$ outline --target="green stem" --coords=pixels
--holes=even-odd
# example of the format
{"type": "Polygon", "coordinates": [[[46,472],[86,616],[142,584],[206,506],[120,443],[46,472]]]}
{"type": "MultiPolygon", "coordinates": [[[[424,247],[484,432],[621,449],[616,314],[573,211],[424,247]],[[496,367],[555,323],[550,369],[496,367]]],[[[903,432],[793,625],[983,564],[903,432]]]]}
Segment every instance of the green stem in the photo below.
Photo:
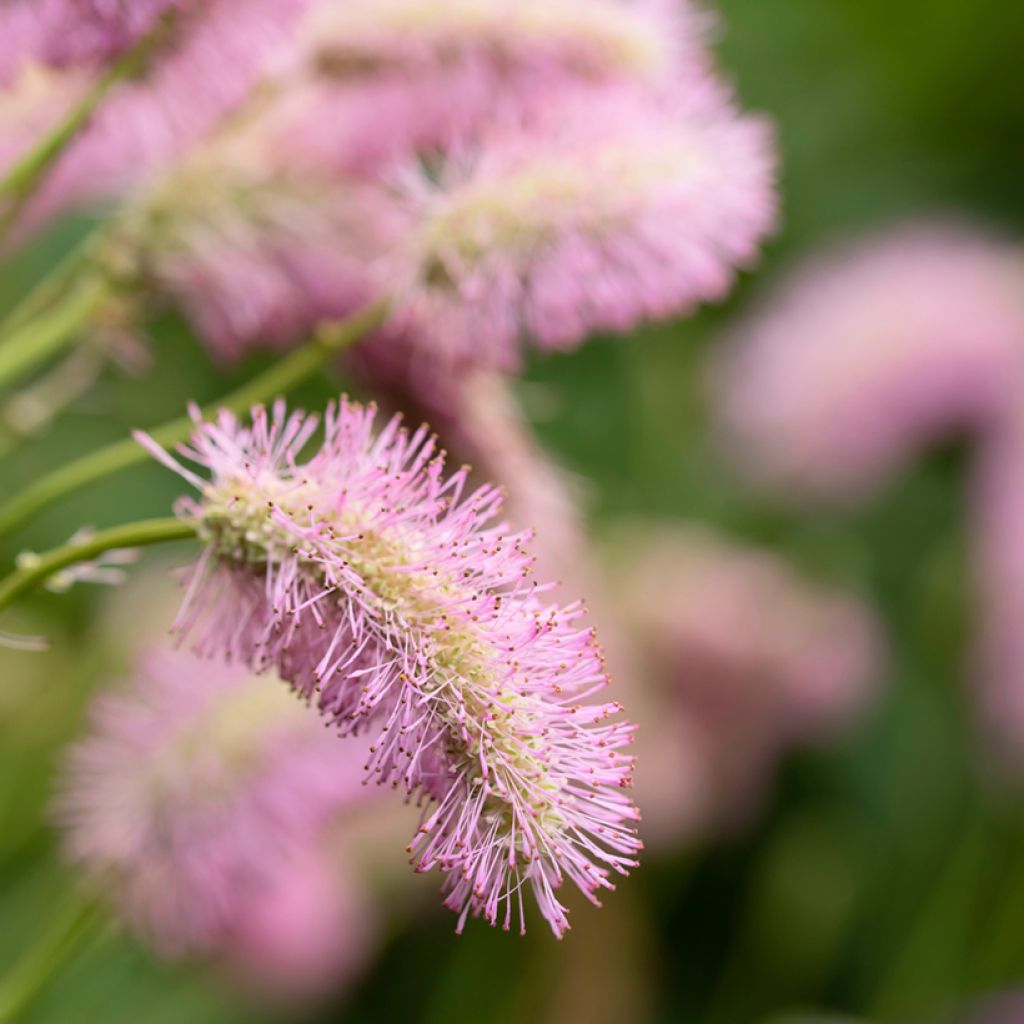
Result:
{"type": "MultiPolygon", "coordinates": [[[[380,324],[386,315],[386,303],[380,302],[343,321],[321,327],[309,342],[243,386],[216,402],[202,408],[204,418],[223,408],[242,415],[254,405],[261,404],[287,392],[324,365],[335,354],[355,343],[380,324]]],[[[30,485],[0,507],[0,536],[14,529],[52,502],[89,484],[147,459],[147,453],[131,438],[112,444],[61,467],[30,485]]],[[[191,418],[182,417],[149,432],[156,442],[164,446],[172,446],[188,438],[195,428],[191,418]]]]}
{"type": "Polygon", "coordinates": [[[7,1024],[18,1019],[24,1011],[43,991],[56,972],[84,947],[85,940],[95,936],[102,920],[95,905],[74,898],[34,945],[30,947],[0,983],[0,1024],[7,1024]]]}
{"type": "Polygon", "coordinates": [[[98,240],[105,236],[105,229],[99,228],[92,231],[87,238],[77,244],[36,284],[7,312],[0,324],[0,339],[8,337],[30,320],[52,304],[74,283],[81,268],[92,260],[96,253],[98,240]]]}
{"type": "Polygon", "coordinates": [[[56,308],[24,322],[0,344],[0,388],[10,384],[72,342],[86,325],[109,294],[109,285],[103,277],[88,274],[56,308]]]}
{"type": "Polygon", "coordinates": [[[57,160],[88,122],[113,88],[122,81],[141,74],[155,50],[162,44],[174,21],[173,11],[157,20],[153,27],[103,73],[67,115],[0,179],[0,197],[6,197],[9,201],[0,218],[0,232],[4,232],[12,224],[27,201],[41,184],[57,160]]]}
{"type": "Polygon", "coordinates": [[[131,548],[190,538],[195,536],[195,524],[175,518],[165,518],[135,522],[101,531],[82,541],[73,542],[23,560],[23,564],[0,582],[0,612],[24,594],[65,568],[79,563],[92,561],[109,550],[131,548]]]}

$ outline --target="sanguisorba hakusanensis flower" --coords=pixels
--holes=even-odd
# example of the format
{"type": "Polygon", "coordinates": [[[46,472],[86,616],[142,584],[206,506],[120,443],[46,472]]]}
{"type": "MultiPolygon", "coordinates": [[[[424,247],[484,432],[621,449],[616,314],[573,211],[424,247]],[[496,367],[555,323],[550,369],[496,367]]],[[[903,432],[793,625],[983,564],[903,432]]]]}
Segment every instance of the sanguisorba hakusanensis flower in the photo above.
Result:
{"type": "MultiPolygon", "coordinates": [[[[239,936],[255,942],[263,914],[294,888],[289,877],[319,860],[324,832],[338,813],[365,800],[359,747],[339,742],[308,707],[276,680],[255,676],[243,666],[224,666],[173,651],[152,651],[128,687],[100,696],[93,707],[91,730],[69,751],[55,806],[55,816],[64,829],[67,853],[113,903],[129,925],[165,955],[232,955],[239,936]]],[[[324,912],[306,913],[315,900],[295,905],[328,946],[345,947],[345,923],[328,942],[331,900],[347,896],[325,881],[320,896],[324,912]]],[[[327,867],[317,877],[330,878],[327,867]]]]}
{"type": "Polygon", "coordinates": [[[274,116],[272,102],[254,118],[241,118],[229,129],[216,134],[126,202],[100,258],[129,295],[156,301],[172,300],[193,323],[216,359],[230,362],[257,345],[279,349],[294,345],[323,320],[343,317],[367,305],[378,294],[366,268],[397,215],[380,191],[350,177],[322,175],[292,164],[274,146],[265,129],[274,116]]]}
{"type": "Polygon", "coordinates": [[[592,899],[636,862],[636,810],[627,795],[633,759],[621,750],[632,739],[632,727],[616,719],[618,704],[584,702],[608,682],[594,631],[579,624],[583,605],[545,606],[542,587],[532,582],[526,534],[511,534],[497,519],[501,494],[489,485],[466,494],[468,466],[445,476],[442,455],[425,425],[410,434],[395,417],[375,436],[374,409],[343,400],[325,413],[323,445],[305,461],[300,454],[319,428],[316,416],[256,408],[249,428],[225,412],[213,423],[198,423],[191,445],[180,448],[183,458],[211,471],[205,480],[142,437],[155,455],[199,488],[200,498],[181,500],[179,514],[194,522],[207,547],[191,578],[178,625],[204,653],[246,661],[257,669],[274,667],[346,733],[368,730],[374,738],[367,768],[370,777],[403,789],[426,804],[420,829],[408,847],[419,871],[439,867],[446,875],[447,905],[458,913],[460,930],[469,914],[509,927],[514,910],[524,928],[523,888],[532,887],[542,913],[558,936],[569,926],[555,891],[566,877],[592,899]]]}
{"type": "Polygon", "coordinates": [[[36,119],[17,135],[18,146],[3,145],[0,158],[9,163],[42,139],[49,122],[88,93],[119,52],[129,46],[164,13],[173,9],[177,17],[151,48],[137,73],[119,81],[73,138],[18,222],[23,233],[68,208],[121,198],[170,165],[211,133],[251,95],[257,84],[278,73],[293,58],[295,35],[300,19],[315,0],[253,0],[241,5],[228,0],[84,0],[14,0],[0,4],[0,109],[25,105],[14,98],[33,88],[42,68],[49,72],[52,94],[36,119]]]}
{"type": "Polygon", "coordinates": [[[499,126],[462,154],[454,154],[436,175],[410,168],[401,180],[414,223],[395,272],[398,303],[429,340],[434,356],[513,368],[518,364],[520,338],[527,336],[546,349],[570,349],[596,331],[626,332],[642,320],[686,313],[700,302],[720,298],[732,282],[736,268],[750,262],[774,219],[774,160],[769,127],[761,120],[739,115],[721,86],[709,80],[661,102],[641,93],[618,89],[552,103],[536,123],[499,126]]]}
{"type": "Polygon", "coordinates": [[[568,91],[619,84],[635,85],[654,92],[707,72],[711,61],[704,46],[708,18],[682,0],[352,0],[343,4],[319,4],[304,25],[305,86],[292,97],[291,142],[310,157],[349,169],[367,169],[412,152],[441,150],[472,138],[497,118],[534,117],[568,91]]]}
{"type": "Polygon", "coordinates": [[[1024,344],[1024,256],[1011,245],[968,226],[927,222],[905,226],[828,252],[798,272],[734,336],[718,369],[717,400],[723,433],[740,466],[754,479],[788,493],[836,502],[855,502],[875,491],[924,448],[950,435],[987,429],[1015,398],[1024,344]]]}

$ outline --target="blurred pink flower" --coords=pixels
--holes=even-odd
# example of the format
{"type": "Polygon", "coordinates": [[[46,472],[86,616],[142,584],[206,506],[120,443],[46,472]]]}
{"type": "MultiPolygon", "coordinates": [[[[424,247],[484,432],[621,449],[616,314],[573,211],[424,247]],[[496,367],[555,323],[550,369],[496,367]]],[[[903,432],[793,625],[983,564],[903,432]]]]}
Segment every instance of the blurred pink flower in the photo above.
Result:
{"type": "Polygon", "coordinates": [[[313,712],[276,680],[257,678],[184,655],[161,651],[151,655],[129,689],[96,700],[91,731],[68,755],[55,808],[66,833],[66,850],[98,886],[105,887],[127,921],[165,955],[242,956],[266,943],[278,942],[281,957],[304,957],[309,937],[291,934],[303,947],[288,949],[288,934],[261,935],[263,927],[291,912],[315,927],[323,946],[318,969],[302,978],[311,985],[327,970],[340,970],[354,953],[348,933],[367,927],[343,914],[345,896],[316,861],[316,848],[333,816],[368,793],[362,784],[365,747],[338,739],[313,712]],[[301,868],[309,885],[322,881],[319,910],[290,877],[301,868]]]}
{"type": "Polygon", "coordinates": [[[411,238],[396,256],[397,305],[432,354],[435,373],[454,363],[481,363],[506,369],[516,369],[523,335],[545,349],[570,349],[596,330],[626,332],[642,320],[687,313],[700,302],[724,296],[737,266],[749,263],[774,219],[774,161],[768,128],[762,121],[739,116],[719,87],[709,81],[669,102],[622,89],[550,104],[537,124],[496,128],[471,150],[452,157],[435,179],[410,167],[401,182],[412,219],[411,238]]]}
{"type": "Polygon", "coordinates": [[[799,272],[780,294],[739,332],[726,351],[718,383],[721,420],[729,443],[750,477],[793,493],[841,501],[858,500],[879,487],[920,448],[953,432],[980,429],[996,420],[1013,397],[1024,343],[1024,256],[1006,245],[959,228],[919,224],[840,250],[799,272]]]}
{"type": "Polygon", "coordinates": [[[880,629],[871,612],[855,598],[805,582],[774,554],[745,547],[698,527],[637,526],[619,538],[620,612],[631,630],[652,687],[647,706],[639,699],[637,796],[645,810],[644,838],[714,831],[744,822],[765,793],[776,761],[791,746],[815,745],[829,738],[854,718],[872,696],[881,658],[880,629]],[[674,777],[645,772],[645,765],[684,760],[674,777]]]}
{"type": "Polygon", "coordinates": [[[152,27],[158,17],[169,10],[188,7],[188,0],[6,0],[0,7],[0,37],[4,42],[0,59],[0,84],[7,84],[26,61],[38,61],[51,66],[95,68],[127,48],[152,27]]]}
{"type": "Polygon", "coordinates": [[[474,136],[493,121],[535,116],[569,89],[612,83],[634,83],[655,91],[705,72],[711,64],[703,45],[708,18],[680,0],[426,0],[348,0],[343,5],[321,4],[309,21],[304,42],[313,71],[308,87],[294,94],[289,140],[310,158],[336,166],[365,169],[413,151],[445,148],[474,136]]]}
{"type": "Polygon", "coordinates": [[[6,171],[36,142],[53,130],[79,99],[87,79],[81,74],[57,70],[33,60],[25,62],[11,81],[0,88],[0,173],[6,171]]]}
{"type": "Polygon", "coordinates": [[[220,952],[220,961],[242,990],[293,1007],[296,1002],[306,1002],[335,992],[351,983],[366,966],[377,945],[377,911],[368,892],[368,880],[322,849],[302,849],[266,886],[253,894],[233,920],[220,952]]]}
{"type": "Polygon", "coordinates": [[[410,435],[396,417],[376,434],[375,410],[344,401],[328,409],[320,451],[299,461],[319,425],[318,417],[255,408],[249,428],[224,411],[214,423],[200,423],[182,456],[211,473],[207,482],[139,434],[140,441],[199,490],[201,498],[179,501],[178,514],[194,523],[207,546],[192,575],[177,628],[194,635],[203,652],[278,670],[346,733],[368,730],[374,735],[366,772],[425,805],[421,826],[408,848],[418,869],[445,872],[446,905],[459,914],[459,930],[470,914],[509,929],[514,914],[524,928],[523,890],[531,890],[552,930],[560,936],[569,925],[556,892],[567,877],[596,904],[600,889],[613,889],[612,877],[635,865],[637,812],[626,794],[633,759],[621,751],[631,740],[632,726],[615,719],[620,705],[581,703],[607,683],[594,631],[580,627],[581,605],[546,606],[538,599],[545,589],[529,581],[532,560],[523,546],[529,536],[510,532],[499,520],[500,492],[486,484],[467,494],[467,468],[448,475],[426,424],[410,435]]]}
{"type": "MultiPolygon", "coordinates": [[[[283,68],[294,56],[294,32],[302,15],[313,0],[254,0],[241,6],[228,0],[211,0],[184,13],[141,76],[119,83],[58,161],[40,191],[23,215],[22,232],[73,206],[122,196],[177,159],[199,140],[206,136],[250,94],[257,82],[283,68]]],[[[72,64],[57,74],[62,82],[60,101],[65,109],[86,92],[102,69],[72,64]]],[[[20,60],[10,73],[10,87],[18,90],[20,76],[33,73],[33,63],[20,60]]],[[[66,35],[57,27],[53,32],[54,45],[85,38],[72,32],[66,35]]],[[[126,25],[150,12],[158,5],[147,3],[135,8],[126,25]]],[[[23,141],[25,148],[42,136],[43,124],[36,124],[34,134],[23,141]]],[[[5,148],[2,156],[9,161],[20,155],[5,148]]]]}
{"type": "Polygon", "coordinates": [[[191,321],[215,357],[228,362],[258,346],[282,349],[301,341],[318,323],[351,314],[378,296],[369,265],[405,225],[392,200],[368,182],[294,165],[275,143],[268,127],[277,120],[277,96],[267,96],[133,192],[119,210],[96,257],[120,285],[120,302],[173,301],[191,321]]]}
{"type": "Polygon", "coordinates": [[[140,200],[125,219],[121,236],[125,243],[123,272],[139,286],[143,295],[173,300],[194,325],[203,341],[219,361],[233,361],[258,346],[282,350],[302,340],[322,321],[346,316],[369,304],[377,295],[364,263],[373,253],[370,237],[381,227],[379,219],[371,225],[374,197],[355,186],[292,177],[261,161],[260,153],[232,148],[224,159],[240,161],[232,168],[193,158],[140,200]]]}

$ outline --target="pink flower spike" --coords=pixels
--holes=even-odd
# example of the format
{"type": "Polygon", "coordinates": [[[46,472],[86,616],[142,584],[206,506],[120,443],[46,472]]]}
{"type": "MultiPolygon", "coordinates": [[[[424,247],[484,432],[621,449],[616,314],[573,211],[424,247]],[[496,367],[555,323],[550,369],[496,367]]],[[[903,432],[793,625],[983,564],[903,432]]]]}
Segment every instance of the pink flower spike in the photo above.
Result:
{"type": "Polygon", "coordinates": [[[38,62],[61,65],[47,96],[23,116],[39,110],[38,119],[26,125],[16,120],[13,145],[4,140],[0,158],[8,162],[22,155],[53,120],[84,95],[103,71],[102,62],[88,59],[87,33],[76,31],[75,26],[89,25],[100,31],[91,9],[106,8],[101,24],[121,25],[129,37],[150,22],[159,7],[181,7],[180,16],[147,62],[144,72],[117,84],[57,162],[42,188],[32,199],[17,224],[22,235],[69,208],[122,198],[153,178],[221,126],[226,116],[238,109],[259,83],[283,70],[294,54],[294,39],[299,20],[314,0],[252,0],[242,5],[229,0],[56,0],[14,0],[10,18],[23,6],[46,5],[53,16],[38,47],[26,41],[23,56],[9,62],[2,16],[0,70],[19,94],[25,92],[24,76],[39,78],[38,62]],[[68,51],[66,60],[55,58],[53,49],[68,51]],[[83,60],[71,60],[79,48],[83,60]]]}
{"type": "MultiPolygon", "coordinates": [[[[152,654],[130,688],[100,697],[93,710],[91,733],[70,750],[54,810],[64,829],[67,854],[83,867],[94,884],[106,888],[125,920],[167,957],[228,952],[239,930],[251,932],[264,901],[269,900],[295,865],[309,861],[333,815],[364,798],[359,746],[340,742],[307,707],[276,680],[255,678],[243,669],[219,666],[179,653],[162,651],[152,654]]],[[[325,886],[321,898],[330,900],[330,886],[325,886]]]]}
{"type": "Polygon", "coordinates": [[[619,705],[584,703],[608,682],[593,631],[580,626],[581,605],[547,606],[540,597],[548,588],[532,583],[526,534],[511,533],[497,520],[501,495],[491,486],[467,490],[467,466],[445,477],[444,458],[425,425],[410,434],[396,417],[374,433],[375,411],[343,400],[325,414],[322,447],[307,459],[301,455],[319,424],[314,416],[257,408],[247,429],[228,413],[198,427],[182,457],[211,471],[199,499],[182,499],[178,513],[194,521],[208,549],[194,571],[176,629],[192,635],[202,653],[246,662],[258,670],[272,668],[318,705],[343,734],[366,732],[371,739],[367,778],[402,789],[423,805],[422,825],[408,847],[418,871],[437,867],[446,874],[447,905],[458,913],[460,930],[469,914],[506,927],[523,916],[522,893],[529,886],[553,931],[560,936],[569,925],[555,892],[567,877],[590,898],[637,862],[636,810],[624,791],[630,785],[632,726],[617,720],[619,705]]]}
{"type": "Polygon", "coordinates": [[[1015,399],[1016,381],[1024,348],[1024,256],[1011,247],[971,229],[937,223],[914,225],[838,250],[803,269],[735,335],[718,371],[717,396],[724,437],[742,469],[754,480],[787,494],[851,504],[873,493],[922,448],[958,432],[987,429],[1015,399]]]}
{"type": "Polygon", "coordinates": [[[681,0],[348,0],[343,4],[320,4],[307,23],[306,45],[310,67],[309,86],[295,101],[290,137],[301,153],[337,167],[366,170],[415,151],[442,149],[473,137],[496,119],[535,117],[567,90],[628,83],[654,92],[705,73],[710,62],[703,45],[710,19],[681,0]]]}
{"type": "Polygon", "coordinates": [[[396,302],[408,321],[447,362],[479,362],[508,369],[518,366],[520,337],[527,336],[544,349],[570,349],[596,331],[628,332],[641,321],[689,313],[699,302],[720,299],[730,288],[736,268],[750,262],[774,220],[774,161],[769,129],[762,121],[739,116],[717,85],[707,82],[670,102],[620,89],[552,104],[538,124],[494,129],[476,148],[452,159],[435,182],[410,168],[402,183],[415,224],[395,271],[399,284],[396,302]]]}

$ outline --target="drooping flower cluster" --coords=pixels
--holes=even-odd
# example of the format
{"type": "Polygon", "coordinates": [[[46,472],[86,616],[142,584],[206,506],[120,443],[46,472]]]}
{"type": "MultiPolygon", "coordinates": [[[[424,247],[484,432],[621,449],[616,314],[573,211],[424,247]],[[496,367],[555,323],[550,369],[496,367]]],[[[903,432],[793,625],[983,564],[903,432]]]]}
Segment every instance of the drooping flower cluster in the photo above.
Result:
{"type": "Polygon", "coordinates": [[[257,0],[240,6],[228,0],[211,0],[201,5],[190,3],[78,2],[47,0],[48,11],[35,11],[35,1],[0,6],[4,18],[28,20],[37,39],[36,47],[14,34],[9,49],[1,17],[0,32],[10,63],[4,91],[16,99],[46,74],[52,94],[39,113],[46,119],[27,124],[34,136],[19,137],[20,146],[13,151],[5,146],[0,156],[10,162],[41,138],[47,120],[53,121],[85,95],[105,68],[100,58],[129,43],[153,21],[162,8],[181,7],[179,17],[160,40],[140,74],[118,84],[59,160],[19,222],[23,232],[74,206],[116,199],[144,186],[203,140],[251,95],[256,85],[291,60],[290,37],[311,0],[257,0]],[[102,17],[92,8],[110,9],[102,17]]]}
{"type": "Polygon", "coordinates": [[[272,152],[259,125],[245,119],[230,132],[220,133],[124,207],[104,255],[119,277],[148,298],[170,295],[196,324],[215,355],[224,361],[236,358],[255,342],[277,348],[289,345],[323,320],[342,317],[367,304],[376,295],[364,264],[383,243],[395,214],[377,191],[356,180],[314,176],[288,164],[272,152]]]}
{"type": "Polygon", "coordinates": [[[742,466],[755,478],[799,494],[843,501],[856,499],[877,488],[921,448],[954,431],[979,431],[999,418],[1017,388],[1016,380],[1024,346],[1024,263],[1019,252],[972,232],[939,224],[914,226],[840,251],[799,274],[767,308],[738,333],[725,357],[719,384],[721,415],[726,435],[742,466]]]}
{"type": "Polygon", "coordinates": [[[343,5],[319,4],[308,22],[302,46],[313,73],[294,97],[289,126],[296,145],[310,157],[341,167],[364,170],[409,153],[442,150],[477,137],[481,129],[497,120],[531,119],[569,94],[597,86],[639,86],[654,92],[707,71],[708,60],[703,49],[706,19],[687,4],[666,0],[453,0],[357,0],[343,5]]]}
{"type": "MultiPolygon", "coordinates": [[[[332,881],[319,844],[324,829],[339,811],[365,799],[359,748],[338,742],[309,709],[277,681],[254,677],[243,668],[218,667],[175,652],[155,651],[127,689],[97,699],[90,733],[69,751],[55,813],[65,829],[67,851],[112,898],[129,924],[167,955],[219,955],[244,967],[261,945],[276,941],[262,926],[291,908],[323,945],[315,961],[304,943],[308,971],[297,971],[292,981],[323,979],[344,966],[335,954],[348,948],[346,931],[361,929],[357,914],[348,921],[340,911],[355,902],[332,881]],[[323,880],[316,897],[302,899],[301,878],[323,880]]],[[[287,937],[277,936],[278,955],[286,956],[287,937]]],[[[296,963],[274,974],[284,982],[296,963]]]]}
{"type": "Polygon", "coordinates": [[[208,483],[156,447],[153,452],[201,490],[201,498],[181,501],[179,514],[195,522],[207,549],[194,570],[178,625],[206,653],[244,661],[259,669],[274,667],[347,733],[368,731],[372,737],[369,777],[402,788],[426,804],[421,827],[409,847],[419,871],[439,867],[446,875],[447,905],[458,913],[460,930],[469,914],[509,927],[514,917],[525,927],[522,891],[528,885],[556,935],[569,926],[555,891],[566,877],[591,898],[636,862],[635,809],[625,793],[633,760],[620,749],[630,742],[632,727],[614,719],[619,705],[583,703],[607,682],[594,633],[580,624],[581,606],[545,606],[542,587],[531,582],[525,534],[511,534],[496,522],[500,494],[488,485],[466,494],[466,467],[445,478],[443,460],[425,426],[409,434],[395,418],[374,437],[374,410],[343,401],[325,414],[323,447],[305,461],[299,457],[319,425],[315,417],[256,409],[251,429],[224,413],[215,423],[201,424],[182,456],[212,472],[208,483]]]}
{"type": "Polygon", "coordinates": [[[405,301],[411,321],[429,334],[432,350],[448,351],[451,359],[515,368],[522,335],[552,350],[573,347],[595,330],[626,332],[644,318],[659,318],[691,310],[699,302],[723,296],[734,277],[734,268],[750,260],[774,216],[771,146],[765,124],[738,116],[718,89],[709,86],[679,103],[656,104],[637,94],[615,92],[553,107],[536,124],[496,129],[473,154],[451,161],[436,183],[425,175],[405,181],[415,213],[405,283],[400,272],[398,302],[405,301]]]}
{"type": "Polygon", "coordinates": [[[1000,759],[1020,771],[1019,744],[1024,731],[1024,652],[1019,625],[1024,609],[1024,567],[1019,540],[1024,523],[1024,489],[1020,470],[1024,447],[1019,410],[1024,369],[1024,251],[976,230],[940,223],[911,226],[843,250],[796,277],[772,306],[741,331],[723,363],[719,380],[722,422],[740,464],[753,479],[794,495],[850,504],[869,497],[926,447],[952,435],[967,435],[973,448],[969,495],[972,564],[980,607],[975,663],[983,724],[1000,759]]]}
{"type": "Polygon", "coordinates": [[[294,345],[324,316],[342,316],[372,297],[397,295],[395,329],[376,335],[374,346],[393,349],[413,382],[429,388],[442,365],[516,366],[521,335],[547,348],[575,346],[591,331],[625,331],[643,318],[683,314],[726,291],[735,268],[748,262],[773,219],[773,160],[765,125],[739,115],[706,50],[706,16],[676,0],[379,0],[258,0],[240,9],[229,1],[99,5],[91,43],[75,28],[89,17],[55,0],[33,19],[16,0],[7,16],[81,54],[80,61],[58,59],[45,44],[16,32],[7,106],[17,113],[17,127],[0,157],[10,162],[37,138],[38,125],[56,123],[95,80],[101,61],[135,38],[161,8],[174,7],[178,16],[140,77],[118,84],[18,218],[19,237],[72,205],[127,197],[132,211],[155,209],[160,217],[135,218],[152,232],[119,231],[119,257],[147,273],[123,275],[117,260],[102,265],[124,293],[145,287],[180,304],[220,357],[234,357],[253,344],[294,345]],[[41,59],[59,65],[44,96],[31,85],[41,59]],[[199,195],[217,198],[197,211],[199,195]],[[240,123],[249,143],[235,144],[240,123]]]}

